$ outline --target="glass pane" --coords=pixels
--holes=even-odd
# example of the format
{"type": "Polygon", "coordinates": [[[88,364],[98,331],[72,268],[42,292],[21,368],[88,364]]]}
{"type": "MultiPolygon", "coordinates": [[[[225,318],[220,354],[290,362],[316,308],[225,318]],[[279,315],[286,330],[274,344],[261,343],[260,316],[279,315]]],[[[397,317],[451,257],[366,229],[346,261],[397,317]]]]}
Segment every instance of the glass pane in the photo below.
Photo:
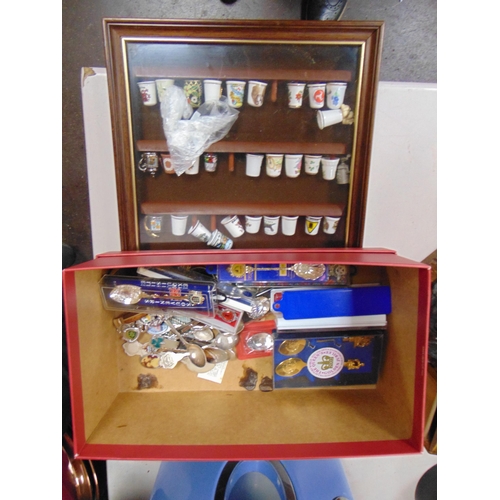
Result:
{"type": "Polygon", "coordinates": [[[344,246],[349,208],[351,165],[355,136],[354,118],[359,97],[361,54],[361,44],[305,43],[256,43],[196,42],[185,43],[170,41],[147,42],[127,42],[126,47],[134,169],[134,177],[140,249],[203,248],[225,244],[234,248],[259,248],[344,246]],[[216,80],[216,94],[236,101],[238,116],[225,137],[209,146],[200,156],[197,173],[177,175],[173,171],[160,108],[162,85],[178,86],[195,111],[209,98],[207,80],[216,80]],[[211,241],[196,236],[190,231],[199,221],[210,233],[211,241]],[[246,221],[246,216],[263,217],[256,233],[246,221]],[[242,85],[232,91],[227,82],[244,82],[243,96],[236,96],[242,85]],[[255,174],[250,169],[251,160],[257,161],[255,174]],[[264,216],[281,217],[277,222],[264,216]],[[236,224],[229,219],[237,215],[236,224]],[[230,241],[218,236],[217,230],[230,241]],[[256,81],[264,85],[252,85],[256,81]]]}

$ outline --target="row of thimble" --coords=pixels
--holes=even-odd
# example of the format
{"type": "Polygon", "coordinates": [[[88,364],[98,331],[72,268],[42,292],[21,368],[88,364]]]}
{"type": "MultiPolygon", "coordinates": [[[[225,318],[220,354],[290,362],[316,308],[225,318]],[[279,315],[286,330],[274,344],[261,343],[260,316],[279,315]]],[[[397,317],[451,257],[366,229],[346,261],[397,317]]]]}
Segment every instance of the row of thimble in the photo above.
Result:
{"type": "MultiPolygon", "coordinates": [[[[222,86],[223,84],[222,80],[210,79],[201,80],[191,79],[183,81],[182,86],[187,102],[194,108],[198,107],[202,104],[204,96],[204,102],[219,100],[223,92],[222,86]]],[[[155,106],[160,100],[160,103],[165,92],[168,87],[175,84],[176,80],[166,78],[139,82],[138,84],[143,104],[146,106],[155,106]]],[[[238,108],[243,106],[246,82],[237,80],[228,80],[226,83],[226,90],[228,103],[231,107],[238,108]]],[[[249,87],[253,93],[249,94],[247,102],[251,105],[257,107],[262,105],[266,83],[250,81],[249,87]],[[255,95],[255,100],[251,97],[255,95]]]]}
{"type": "MultiPolygon", "coordinates": [[[[321,168],[323,180],[336,180],[338,184],[349,184],[349,168],[345,162],[348,158],[343,158],[341,164],[339,157],[315,155],[289,154],[279,154],[275,153],[261,154],[247,153],[246,158],[246,175],[250,177],[257,177],[261,175],[262,167],[265,157],[265,171],[267,176],[275,178],[280,177],[283,170],[283,163],[286,176],[290,178],[297,178],[303,172],[309,175],[317,175],[321,168]]],[[[163,153],[146,152],[141,154],[138,169],[155,175],[161,163],[166,174],[175,174],[170,153],[163,153]]],[[[214,153],[206,153],[196,159],[190,167],[184,172],[188,175],[197,175],[200,170],[200,159],[202,157],[205,171],[210,172],[216,172],[219,157],[214,153]]]]}
{"type": "MultiPolygon", "coordinates": [[[[268,177],[279,177],[283,169],[283,163],[286,176],[290,178],[297,178],[303,172],[309,175],[316,175],[321,170],[323,179],[328,180],[334,180],[337,175],[337,170],[340,161],[339,157],[315,155],[289,154],[274,154],[270,153],[265,155],[261,154],[246,154],[246,175],[252,177],[260,177],[262,168],[265,157],[265,170],[268,177]]],[[[344,175],[340,175],[337,179],[338,184],[345,184],[349,183],[349,175],[344,175]]],[[[348,166],[343,159],[342,166],[342,170],[347,167],[347,174],[348,174],[348,166]]]]}
{"type": "MultiPolygon", "coordinates": [[[[225,217],[221,222],[232,237],[237,238],[243,235],[244,233],[255,234],[259,233],[262,224],[265,235],[277,235],[281,226],[282,235],[292,236],[296,234],[297,227],[299,216],[245,216],[245,228],[237,215],[225,217]]],[[[322,224],[324,234],[335,234],[341,217],[323,216],[305,216],[304,232],[309,235],[317,235],[322,224]]]]}
{"type": "Polygon", "coordinates": [[[344,102],[345,95],[347,87],[347,82],[341,82],[315,83],[308,84],[297,82],[292,82],[288,84],[288,104],[290,108],[297,108],[302,107],[305,90],[307,87],[310,108],[315,109],[321,109],[326,105],[328,109],[338,110],[344,102]]]}
{"type": "MultiPolygon", "coordinates": [[[[188,234],[197,238],[211,246],[228,249],[232,247],[232,240],[218,231],[210,231],[198,220],[187,230],[188,215],[170,214],[171,224],[171,231],[174,236],[182,236],[186,234],[186,229],[188,234]]],[[[163,231],[164,223],[163,215],[148,215],[144,217],[144,228],[149,235],[153,237],[159,237],[163,231]]]]}
{"type": "MultiPolygon", "coordinates": [[[[340,108],[344,101],[347,83],[341,82],[313,83],[309,84],[298,82],[287,82],[288,104],[289,108],[298,108],[302,107],[305,93],[307,88],[309,105],[313,109],[322,109],[325,105],[329,109],[336,110],[340,108]]],[[[202,95],[205,102],[219,100],[223,93],[223,81],[215,79],[196,80],[196,79],[182,81],[183,90],[189,104],[195,109],[202,104],[202,95]]],[[[175,84],[175,79],[166,78],[139,82],[138,85],[143,104],[147,106],[154,106],[161,100],[167,87],[175,84]]],[[[231,107],[238,108],[243,107],[246,87],[247,82],[242,80],[227,80],[225,84],[228,103],[231,107]]],[[[263,105],[266,90],[268,83],[262,81],[248,80],[247,104],[254,107],[259,107],[263,105]]]]}
{"type": "MultiPolygon", "coordinates": [[[[211,153],[205,153],[201,156],[196,158],[192,164],[185,172],[185,174],[190,175],[195,175],[199,173],[200,169],[200,158],[202,158],[203,163],[205,171],[210,172],[215,172],[217,168],[218,160],[217,154],[211,153]]],[[[166,174],[171,174],[175,173],[172,162],[170,154],[161,154],[163,168],[166,174]]]]}
{"type": "MultiPolygon", "coordinates": [[[[174,174],[175,171],[170,153],[143,152],[138,164],[138,168],[140,171],[149,173],[154,177],[161,165],[166,174],[174,174]]],[[[206,153],[202,155],[205,172],[215,172],[217,168],[218,156],[213,153],[206,153]]],[[[195,175],[199,173],[200,167],[200,157],[197,157],[189,168],[184,172],[188,175],[195,175]]]]}
{"type": "MultiPolygon", "coordinates": [[[[245,233],[258,234],[263,224],[264,233],[268,235],[278,234],[280,225],[282,234],[292,237],[296,232],[299,216],[255,216],[251,215],[245,216],[245,223],[244,227],[237,215],[223,217],[221,223],[230,235],[234,238],[239,238],[245,233]]],[[[186,229],[188,234],[197,238],[211,246],[228,249],[232,247],[233,241],[218,230],[209,231],[199,220],[187,230],[188,215],[170,214],[172,235],[181,236],[186,235],[186,229]]],[[[322,222],[323,232],[327,234],[332,234],[336,232],[340,217],[326,216],[322,217],[306,216],[304,230],[307,235],[317,235],[322,222]]],[[[164,225],[163,215],[147,215],[144,219],[144,227],[149,236],[159,237],[164,225]]]]}

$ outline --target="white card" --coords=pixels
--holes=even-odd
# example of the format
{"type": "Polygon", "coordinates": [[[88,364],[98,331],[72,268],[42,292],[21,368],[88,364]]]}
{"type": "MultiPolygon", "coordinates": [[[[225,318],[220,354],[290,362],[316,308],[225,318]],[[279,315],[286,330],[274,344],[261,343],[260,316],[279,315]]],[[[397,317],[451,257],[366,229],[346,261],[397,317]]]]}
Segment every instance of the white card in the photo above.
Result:
{"type": "Polygon", "coordinates": [[[224,361],[216,364],[210,371],[203,373],[199,373],[197,376],[204,379],[221,384],[227,365],[228,361],[224,361]]]}

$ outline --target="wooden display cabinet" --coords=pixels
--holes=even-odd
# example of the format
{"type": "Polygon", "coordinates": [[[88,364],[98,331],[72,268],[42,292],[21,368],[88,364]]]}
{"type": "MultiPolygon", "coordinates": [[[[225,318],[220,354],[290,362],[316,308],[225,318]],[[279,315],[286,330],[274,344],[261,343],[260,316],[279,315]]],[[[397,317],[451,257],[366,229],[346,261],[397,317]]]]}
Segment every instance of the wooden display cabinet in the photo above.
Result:
{"type": "Polygon", "coordinates": [[[293,236],[264,234],[263,225],[257,234],[246,233],[234,240],[234,248],[267,248],[352,247],[361,246],[362,240],[376,93],[383,27],[382,22],[140,20],[104,19],[104,28],[113,128],[122,250],[210,249],[207,245],[186,232],[183,236],[173,236],[170,225],[170,214],[184,214],[189,216],[187,228],[198,219],[210,230],[218,229],[228,235],[221,221],[225,216],[238,215],[244,225],[245,215],[299,215],[297,230],[293,236]],[[143,152],[166,153],[170,150],[163,129],[160,105],[146,106],[142,103],[138,82],[170,77],[181,89],[187,80],[220,79],[225,96],[227,80],[237,79],[247,81],[244,103],[234,124],[223,139],[214,143],[204,152],[217,153],[218,165],[216,172],[205,172],[202,157],[198,175],[167,175],[160,166],[154,177],[137,169],[143,152]],[[298,178],[290,178],[285,175],[285,167],[278,178],[267,177],[264,163],[259,177],[248,177],[245,172],[246,153],[312,154],[348,159],[349,181],[345,184],[323,179],[320,171],[317,175],[307,175],[303,168],[298,178]],[[340,81],[348,83],[344,103],[352,112],[353,123],[341,123],[320,129],[316,119],[318,110],[310,108],[306,91],[301,108],[288,107],[287,82],[310,83],[340,81]],[[327,235],[321,228],[316,236],[304,232],[305,216],[341,216],[336,233],[327,235]],[[253,107],[246,103],[250,79],[268,83],[262,107],[253,107]],[[162,228],[153,235],[144,228],[147,215],[162,215],[162,228]]]}

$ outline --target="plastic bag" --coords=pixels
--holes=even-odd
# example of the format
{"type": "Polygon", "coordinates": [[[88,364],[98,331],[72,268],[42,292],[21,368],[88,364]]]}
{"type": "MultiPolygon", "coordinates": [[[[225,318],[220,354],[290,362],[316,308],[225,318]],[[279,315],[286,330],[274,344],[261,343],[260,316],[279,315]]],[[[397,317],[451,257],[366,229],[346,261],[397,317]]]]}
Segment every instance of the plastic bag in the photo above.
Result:
{"type": "Polygon", "coordinates": [[[194,114],[186,98],[182,89],[176,86],[171,86],[166,89],[160,105],[163,127],[173,167],[177,175],[184,173],[203,152],[212,144],[220,140],[226,136],[239,115],[239,111],[229,106],[226,97],[222,96],[219,101],[211,101],[203,103],[194,114]]]}

